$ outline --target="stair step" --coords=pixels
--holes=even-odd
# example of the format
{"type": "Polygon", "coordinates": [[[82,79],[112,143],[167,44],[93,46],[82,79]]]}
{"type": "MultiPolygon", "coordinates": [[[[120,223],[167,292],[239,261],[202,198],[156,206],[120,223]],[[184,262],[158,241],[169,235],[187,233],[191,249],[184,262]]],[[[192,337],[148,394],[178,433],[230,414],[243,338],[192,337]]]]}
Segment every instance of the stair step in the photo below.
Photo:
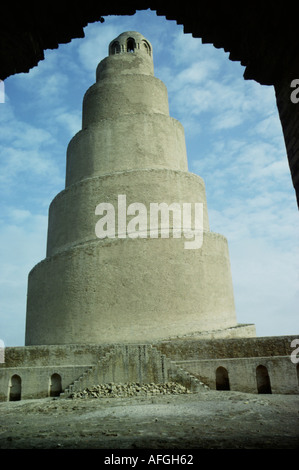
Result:
{"type": "MultiPolygon", "coordinates": [[[[114,378],[113,361],[116,358],[120,359],[126,363],[133,357],[133,361],[131,365],[135,371],[136,375],[140,367],[140,355],[143,354],[146,360],[141,373],[143,383],[149,383],[153,382],[152,377],[146,377],[146,365],[152,361],[156,368],[157,378],[156,383],[164,383],[172,381],[176,382],[184,386],[194,393],[210,389],[196,377],[162,353],[154,345],[118,345],[112,346],[110,351],[106,351],[96,364],[89,367],[60,394],[60,397],[66,397],[71,395],[71,393],[82,391],[87,388],[102,384],[115,382],[114,378]],[[138,349],[136,355],[136,347],[138,349]]],[[[121,380],[120,382],[126,382],[126,380],[121,380]]],[[[122,377],[125,378],[125,372],[122,377]]]]}

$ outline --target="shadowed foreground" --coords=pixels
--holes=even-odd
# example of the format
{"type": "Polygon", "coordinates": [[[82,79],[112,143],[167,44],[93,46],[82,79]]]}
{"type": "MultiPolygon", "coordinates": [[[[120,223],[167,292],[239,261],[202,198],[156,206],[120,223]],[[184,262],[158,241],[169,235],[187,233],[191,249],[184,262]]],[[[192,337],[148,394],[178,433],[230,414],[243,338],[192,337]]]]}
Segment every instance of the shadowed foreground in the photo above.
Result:
{"type": "Polygon", "coordinates": [[[257,395],[234,392],[209,391],[197,394],[161,395],[152,397],[55,399],[27,400],[15,402],[4,402],[0,403],[1,426],[0,449],[292,449],[299,448],[299,395],[257,395]]]}

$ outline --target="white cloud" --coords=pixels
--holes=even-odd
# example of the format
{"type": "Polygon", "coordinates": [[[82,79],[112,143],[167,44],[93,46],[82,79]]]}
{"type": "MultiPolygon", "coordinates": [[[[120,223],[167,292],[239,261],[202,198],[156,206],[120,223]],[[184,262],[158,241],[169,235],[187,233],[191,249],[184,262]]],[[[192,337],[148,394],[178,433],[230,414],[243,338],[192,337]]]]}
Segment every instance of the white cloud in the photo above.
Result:
{"type": "Polygon", "coordinates": [[[69,79],[66,73],[56,72],[46,77],[40,82],[40,86],[37,91],[41,99],[48,99],[50,103],[53,107],[53,100],[59,104],[63,91],[69,83],[69,79]]]}
{"type": "Polygon", "coordinates": [[[197,85],[204,82],[213,72],[219,68],[219,64],[215,61],[206,59],[205,60],[198,62],[193,63],[188,67],[184,69],[175,76],[174,84],[174,88],[177,89],[188,84],[193,84],[197,85]]]}
{"type": "Polygon", "coordinates": [[[63,125],[70,135],[72,137],[81,129],[82,125],[82,119],[79,113],[63,111],[59,111],[56,118],[57,122],[63,125]]]}
{"type": "Polygon", "coordinates": [[[206,129],[210,132],[232,129],[252,120],[252,126],[256,124],[257,116],[261,116],[258,120],[263,121],[257,131],[265,134],[271,125],[275,124],[275,129],[270,130],[273,137],[275,130],[279,132],[278,123],[275,119],[277,112],[273,87],[265,87],[253,81],[245,81],[243,77],[243,71],[239,64],[229,61],[227,55],[221,50],[217,50],[211,45],[204,45],[199,41],[181,32],[174,38],[171,50],[176,65],[175,69],[164,66],[159,70],[161,79],[166,82],[169,91],[171,112],[185,125],[187,134],[192,135],[197,131],[206,129]],[[196,126],[195,119],[205,120],[205,125],[196,126]]]}
{"type": "MultiPolygon", "coordinates": [[[[56,136],[42,125],[35,125],[30,119],[26,120],[19,117],[17,106],[14,108],[11,102],[6,103],[1,115],[0,138],[1,139],[0,180],[3,191],[12,187],[15,193],[27,187],[30,193],[29,187],[33,184],[34,177],[45,177],[53,185],[61,183],[62,177],[59,166],[55,158],[55,152],[54,150],[57,146],[56,136]]],[[[35,184],[38,184],[38,180],[35,180],[35,184]]]]}
{"type": "Polygon", "coordinates": [[[79,60],[82,65],[87,71],[91,72],[95,77],[95,71],[98,64],[101,60],[108,56],[108,48],[110,41],[111,41],[122,32],[117,25],[111,24],[97,25],[99,24],[92,24],[94,25],[89,25],[88,29],[85,29],[85,38],[78,47],[78,54],[79,60]]]}
{"type": "Polygon", "coordinates": [[[26,148],[15,148],[7,146],[3,146],[2,151],[2,157],[0,165],[0,180],[2,187],[2,191],[12,185],[14,186],[14,190],[23,189],[26,185],[29,187],[31,181],[33,180],[34,176],[45,177],[53,184],[59,184],[61,180],[61,176],[60,171],[56,164],[51,157],[50,151],[46,151],[40,146],[32,149],[26,148]]]}
{"type": "Polygon", "coordinates": [[[251,239],[243,240],[230,244],[230,251],[238,321],[242,323],[246,322],[255,323],[257,327],[257,334],[261,336],[266,335],[285,335],[298,333],[298,307],[299,302],[298,279],[298,248],[296,257],[296,250],[291,254],[288,249],[282,250],[280,244],[269,243],[269,239],[265,238],[251,239]],[[276,326],[280,323],[279,332],[276,326]]]}
{"type": "Polygon", "coordinates": [[[7,208],[9,222],[2,225],[0,233],[0,258],[1,260],[0,269],[0,336],[6,346],[19,344],[20,345],[24,344],[24,323],[26,308],[26,298],[28,274],[35,264],[45,257],[45,247],[47,228],[47,217],[39,214],[33,214],[28,211],[22,211],[15,207],[7,208]]]}
{"type": "Polygon", "coordinates": [[[228,240],[237,313],[237,319],[239,323],[255,323],[258,335],[296,334],[298,326],[298,286],[299,258],[298,241],[299,221],[294,222],[295,201],[279,189],[275,190],[267,190],[261,184],[259,192],[249,192],[248,196],[238,198],[238,192],[232,197],[228,191],[223,201],[216,197],[209,211],[211,230],[222,233],[228,240]],[[286,315],[286,322],[282,315],[286,315]]]}
{"type": "Polygon", "coordinates": [[[273,141],[275,138],[275,142],[279,143],[282,148],[284,148],[284,144],[282,130],[281,123],[279,119],[278,112],[276,109],[274,112],[257,122],[255,126],[253,126],[252,130],[252,134],[261,136],[265,139],[273,141]]]}
{"type": "MultiPolygon", "coordinates": [[[[201,38],[193,38],[191,34],[185,34],[182,27],[174,33],[171,39],[169,51],[172,55],[173,61],[176,66],[185,67],[186,65],[195,63],[198,61],[206,61],[211,65],[213,70],[217,70],[222,64],[226,64],[228,60],[228,54],[222,50],[216,49],[212,44],[202,44],[201,38]]],[[[233,66],[240,69],[240,75],[242,75],[242,69],[239,64],[234,64],[233,66]]]]}
{"type": "MultiPolygon", "coordinates": [[[[27,96],[30,96],[30,102],[27,101],[27,112],[33,107],[35,112],[40,107],[45,113],[50,111],[53,107],[59,105],[64,96],[69,84],[70,79],[66,65],[63,60],[64,56],[63,50],[45,50],[45,59],[39,62],[38,66],[31,69],[29,73],[18,74],[14,77],[14,81],[22,94],[17,105],[21,108],[23,103],[27,96]]],[[[12,80],[12,77],[9,77],[9,84],[12,80]]],[[[9,85],[8,92],[11,89],[9,85]]]]}
{"type": "Polygon", "coordinates": [[[24,210],[17,208],[12,207],[10,211],[10,217],[11,217],[13,221],[25,221],[26,219],[28,220],[31,216],[31,212],[28,210],[24,210]]]}
{"type": "Polygon", "coordinates": [[[12,122],[8,122],[1,126],[0,133],[0,137],[2,142],[13,142],[14,148],[19,149],[34,149],[38,148],[42,145],[47,144],[45,145],[52,144],[54,140],[49,132],[41,128],[35,127],[30,125],[25,122],[19,121],[17,119],[13,121],[14,125],[12,127],[12,122]]]}
{"type": "Polygon", "coordinates": [[[238,111],[230,110],[228,110],[220,115],[215,117],[212,123],[212,130],[217,131],[225,129],[229,129],[238,126],[244,122],[244,115],[238,111]]]}

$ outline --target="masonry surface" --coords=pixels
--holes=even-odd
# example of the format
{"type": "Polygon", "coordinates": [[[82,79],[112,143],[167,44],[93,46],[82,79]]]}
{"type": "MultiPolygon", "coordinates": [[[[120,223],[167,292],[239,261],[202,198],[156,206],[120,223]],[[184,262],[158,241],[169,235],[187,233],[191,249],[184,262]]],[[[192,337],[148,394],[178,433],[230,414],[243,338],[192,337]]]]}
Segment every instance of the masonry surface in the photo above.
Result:
{"type": "MultiPolygon", "coordinates": [[[[221,235],[210,231],[204,182],[200,176],[190,173],[188,168],[184,130],[181,124],[169,116],[168,98],[166,86],[154,76],[153,51],[150,42],[138,32],[127,31],[110,42],[109,55],[100,62],[96,71],[96,82],[86,92],[83,99],[82,128],[71,141],[67,150],[66,187],[51,203],[49,213],[47,256],[29,273],[26,326],[26,345],[65,344],[98,344],[118,342],[137,343],[160,340],[170,337],[220,330],[226,330],[237,326],[227,240],[221,235]],[[184,238],[162,237],[162,216],[158,221],[157,238],[139,236],[131,239],[129,227],[120,228],[120,212],[116,218],[116,231],[125,232],[125,238],[98,238],[94,229],[100,218],[95,213],[96,206],[103,203],[116,207],[119,195],[125,195],[127,204],[137,203],[149,208],[150,203],[182,204],[203,204],[203,241],[201,249],[191,250],[184,249],[184,238]]],[[[169,212],[170,232],[174,225],[169,212]]],[[[248,328],[247,335],[253,335],[253,326],[248,328]]],[[[245,326],[239,330],[246,334],[245,326]]],[[[193,220],[190,229],[195,229],[193,220]]]]}
{"type": "MultiPolygon", "coordinates": [[[[26,347],[6,348],[5,360],[0,366],[0,401],[15,401],[59,396],[63,398],[99,384],[116,383],[179,383],[194,394],[212,390],[230,390],[247,393],[278,394],[298,394],[298,365],[291,360],[292,341],[297,336],[256,338],[255,326],[251,324],[238,324],[235,309],[227,240],[221,235],[210,231],[204,182],[201,177],[188,172],[184,130],[180,123],[169,116],[166,86],[154,76],[153,51],[150,42],[138,32],[130,31],[121,34],[110,43],[107,57],[100,62],[96,71],[96,82],[87,91],[83,99],[82,129],[70,142],[67,149],[66,186],[53,200],[49,209],[48,237],[46,258],[33,268],[29,275],[26,326],[26,347]],[[96,217],[95,208],[101,201],[117,205],[118,194],[125,194],[129,203],[137,202],[147,205],[151,202],[203,203],[203,246],[197,250],[184,250],[184,239],[175,237],[98,239],[95,232],[96,217]]],[[[161,236],[161,224],[157,229],[161,236]]]]}

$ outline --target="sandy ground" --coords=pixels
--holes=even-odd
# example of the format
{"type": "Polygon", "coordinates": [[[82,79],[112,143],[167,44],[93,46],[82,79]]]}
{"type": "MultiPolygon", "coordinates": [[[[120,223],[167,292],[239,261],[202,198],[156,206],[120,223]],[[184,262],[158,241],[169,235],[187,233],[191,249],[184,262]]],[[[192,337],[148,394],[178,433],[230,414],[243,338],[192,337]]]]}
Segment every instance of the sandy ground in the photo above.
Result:
{"type": "Polygon", "coordinates": [[[0,449],[229,449],[299,449],[299,395],[255,395],[236,392],[209,391],[204,393],[149,397],[72,399],[52,398],[0,403],[0,449]]]}

